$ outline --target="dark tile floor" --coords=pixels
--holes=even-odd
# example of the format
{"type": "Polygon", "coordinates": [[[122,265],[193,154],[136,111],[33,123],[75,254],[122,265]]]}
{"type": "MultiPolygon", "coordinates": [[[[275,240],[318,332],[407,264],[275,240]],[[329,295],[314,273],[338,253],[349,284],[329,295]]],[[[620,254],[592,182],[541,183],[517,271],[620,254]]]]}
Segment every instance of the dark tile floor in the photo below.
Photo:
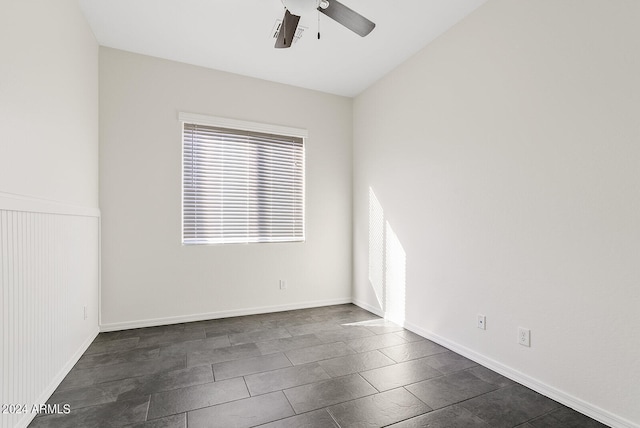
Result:
{"type": "Polygon", "coordinates": [[[52,404],[70,404],[71,414],[38,416],[30,427],[190,427],[289,427],[293,428],[368,427],[458,427],[589,428],[603,425],[436,344],[352,305],[328,307],[232,318],[100,334],[48,401],[52,404]]]}

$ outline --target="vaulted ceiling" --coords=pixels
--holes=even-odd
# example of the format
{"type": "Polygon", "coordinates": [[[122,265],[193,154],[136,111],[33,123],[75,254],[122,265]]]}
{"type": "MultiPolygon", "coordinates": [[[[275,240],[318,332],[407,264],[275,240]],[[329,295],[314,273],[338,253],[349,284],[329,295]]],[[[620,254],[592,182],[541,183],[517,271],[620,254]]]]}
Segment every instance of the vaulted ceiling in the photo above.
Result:
{"type": "Polygon", "coordinates": [[[342,3],[376,23],[376,27],[371,34],[362,38],[324,15],[313,14],[302,17],[299,25],[306,28],[298,41],[290,49],[275,49],[273,35],[276,21],[284,16],[284,8],[280,0],[80,0],[81,7],[100,45],[311,89],[346,96],[355,96],[465,17],[487,0],[341,0],[342,3]],[[319,25],[321,38],[317,38],[319,25]]]}

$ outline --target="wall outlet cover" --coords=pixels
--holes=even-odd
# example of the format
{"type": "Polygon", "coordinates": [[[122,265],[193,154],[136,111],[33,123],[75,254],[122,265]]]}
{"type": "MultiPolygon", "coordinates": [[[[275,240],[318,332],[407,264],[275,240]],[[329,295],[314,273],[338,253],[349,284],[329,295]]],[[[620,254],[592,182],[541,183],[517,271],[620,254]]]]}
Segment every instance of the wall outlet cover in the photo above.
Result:
{"type": "Polygon", "coordinates": [[[530,347],[530,330],[525,328],[519,327],[518,330],[518,343],[523,346],[530,347]]]}
{"type": "Polygon", "coordinates": [[[479,314],[478,313],[477,320],[477,328],[484,330],[486,330],[486,316],[479,314]]]}

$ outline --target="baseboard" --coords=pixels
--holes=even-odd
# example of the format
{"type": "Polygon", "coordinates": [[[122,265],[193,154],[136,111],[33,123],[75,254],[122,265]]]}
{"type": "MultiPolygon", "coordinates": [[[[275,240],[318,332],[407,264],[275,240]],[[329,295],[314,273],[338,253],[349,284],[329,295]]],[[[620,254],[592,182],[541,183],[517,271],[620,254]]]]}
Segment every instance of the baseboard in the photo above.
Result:
{"type": "MultiPolygon", "coordinates": [[[[49,385],[40,395],[35,401],[34,404],[45,404],[54,392],[78,361],[98,335],[100,329],[96,328],[83,343],[65,365],[52,380],[49,385]]],[[[26,428],[33,420],[38,415],[35,413],[26,413],[22,419],[17,424],[14,428],[26,428]]]]}
{"type": "Polygon", "coordinates": [[[615,428],[640,428],[640,426],[634,423],[555,388],[512,368],[457,343],[449,340],[432,332],[426,330],[406,320],[403,326],[407,329],[447,348],[488,368],[545,396],[605,424],[615,428]]]}
{"type": "Polygon", "coordinates": [[[353,300],[351,302],[355,305],[372,313],[383,318],[384,318],[384,313],[381,309],[368,304],[360,300],[356,299],[352,299],[353,300]]]}
{"type": "Polygon", "coordinates": [[[158,326],[201,321],[224,318],[285,311],[351,303],[352,298],[339,298],[327,300],[304,302],[282,305],[258,307],[198,314],[150,319],[125,322],[101,324],[100,328],[100,332],[106,332],[158,326]]]}

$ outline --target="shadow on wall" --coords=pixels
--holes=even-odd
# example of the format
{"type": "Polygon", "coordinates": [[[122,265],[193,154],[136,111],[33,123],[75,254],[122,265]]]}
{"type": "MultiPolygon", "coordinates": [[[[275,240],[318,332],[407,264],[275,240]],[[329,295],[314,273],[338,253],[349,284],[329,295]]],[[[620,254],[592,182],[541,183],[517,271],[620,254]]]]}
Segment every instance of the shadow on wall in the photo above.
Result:
{"type": "Polygon", "coordinates": [[[402,245],[390,224],[384,217],[384,211],[371,186],[369,192],[369,260],[368,264],[369,280],[379,304],[383,311],[385,318],[403,326],[405,319],[406,279],[406,254],[402,245]]]}

